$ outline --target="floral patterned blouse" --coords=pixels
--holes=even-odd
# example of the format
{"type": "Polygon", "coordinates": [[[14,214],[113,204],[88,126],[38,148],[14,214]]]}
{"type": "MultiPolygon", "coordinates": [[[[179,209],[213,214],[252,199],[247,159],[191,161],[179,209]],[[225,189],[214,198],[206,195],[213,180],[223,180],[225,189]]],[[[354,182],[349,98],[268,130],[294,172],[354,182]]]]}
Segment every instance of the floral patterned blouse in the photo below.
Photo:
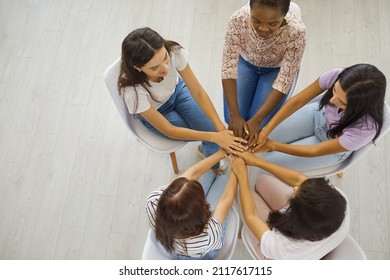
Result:
{"type": "Polygon", "coordinates": [[[302,21],[289,11],[285,17],[287,24],[281,27],[267,38],[262,38],[258,36],[251,22],[250,8],[249,3],[235,12],[230,18],[225,38],[222,66],[222,79],[237,79],[238,75],[238,59],[240,55],[248,62],[258,67],[280,67],[279,73],[273,84],[273,88],[285,94],[288,92],[297,74],[306,44],[306,28],[302,21]]]}

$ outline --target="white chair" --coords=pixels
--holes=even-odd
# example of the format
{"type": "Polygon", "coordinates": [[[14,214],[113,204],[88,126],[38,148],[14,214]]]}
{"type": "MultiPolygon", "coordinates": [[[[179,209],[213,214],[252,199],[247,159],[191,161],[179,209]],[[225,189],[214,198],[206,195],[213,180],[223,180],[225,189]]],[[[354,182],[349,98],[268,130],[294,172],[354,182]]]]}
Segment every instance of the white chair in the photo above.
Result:
{"type": "MultiPolygon", "coordinates": [[[[358,243],[353,239],[351,235],[347,235],[347,236],[342,243],[330,252],[323,257],[322,260],[366,260],[367,258],[364,252],[358,243]]],[[[243,224],[241,234],[243,242],[249,253],[253,259],[263,259],[260,249],[258,240],[252,234],[246,224],[243,224]]]]}
{"type": "Polygon", "coordinates": [[[128,111],[121,96],[119,94],[117,86],[117,82],[120,70],[121,57],[119,58],[104,72],[104,80],[114,102],[124,122],[131,132],[137,139],[140,142],[155,152],[164,153],[169,153],[170,155],[173,169],[176,175],[178,172],[178,167],[175,152],[186,144],[188,142],[169,139],[158,135],[150,131],[142,124],[140,120],[135,118],[128,111]]]}
{"type": "Polygon", "coordinates": [[[368,258],[367,257],[363,250],[360,246],[353,238],[351,235],[348,235],[341,244],[326,255],[321,259],[324,260],[365,260],[368,258]]]}
{"type": "Polygon", "coordinates": [[[259,259],[264,259],[261,254],[258,241],[252,233],[245,223],[243,223],[241,231],[241,237],[243,242],[245,246],[252,258],[256,260],[259,259]]]}
{"type": "MultiPolygon", "coordinates": [[[[214,259],[226,260],[231,259],[236,245],[239,229],[240,222],[239,215],[237,210],[237,206],[233,203],[229,216],[229,222],[226,229],[225,236],[225,240],[222,248],[219,255],[214,259]]],[[[175,259],[173,255],[168,253],[163,247],[156,239],[155,236],[154,231],[150,229],[145,243],[142,255],[142,260],[171,260],[175,259]]]]}
{"type": "Polygon", "coordinates": [[[301,11],[299,6],[294,2],[290,2],[290,4],[289,11],[293,13],[300,19],[301,19],[301,11]]]}
{"type": "MultiPolygon", "coordinates": [[[[371,142],[365,146],[358,150],[352,153],[347,159],[342,162],[332,166],[305,171],[302,171],[305,175],[313,178],[316,177],[328,177],[337,174],[341,177],[343,172],[354,164],[364,155],[372,148],[376,145],[371,142]]],[[[385,102],[384,117],[384,121],[382,129],[380,134],[375,141],[376,144],[390,131],[390,109],[389,105],[385,102]]]]}
{"type": "MultiPolygon", "coordinates": [[[[298,69],[298,71],[291,87],[288,93],[287,100],[293,96],[297,85],[299,80],[300,69],[298,69]]],[[[300,20],[301,18],[301,13],[300,8],[296,3],[292,2],[290,4],[289,11],[296,15],[300,20]]]]}

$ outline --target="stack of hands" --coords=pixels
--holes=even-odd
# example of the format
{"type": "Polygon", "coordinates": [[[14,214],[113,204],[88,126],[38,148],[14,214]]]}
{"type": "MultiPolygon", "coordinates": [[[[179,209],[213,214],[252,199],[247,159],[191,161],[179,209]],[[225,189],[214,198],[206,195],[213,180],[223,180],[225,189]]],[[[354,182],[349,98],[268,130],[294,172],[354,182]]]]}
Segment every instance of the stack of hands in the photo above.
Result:
{"type": "Polygon", "coordinates": [[[260,153],[267,152],[272,150],[272,145],[273,141],[268,139],[267,133],[260,131],[261,132],[256,131],[255,136],[250,134],[250,132],[245,125],[241,134],[239,135],[235,134],[233,130],[224,130],[217,132],[219,138],[216,142],[220,147],[224,149],[227,153],[235,155],[240,153],[246,151],[253,153],[260,153]]]}

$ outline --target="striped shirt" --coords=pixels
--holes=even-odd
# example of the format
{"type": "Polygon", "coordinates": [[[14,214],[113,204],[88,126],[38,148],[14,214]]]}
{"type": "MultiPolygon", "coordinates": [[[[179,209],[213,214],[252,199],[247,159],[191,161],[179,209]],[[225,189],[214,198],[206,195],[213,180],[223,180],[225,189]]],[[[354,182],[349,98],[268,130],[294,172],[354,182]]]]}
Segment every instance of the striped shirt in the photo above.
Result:
{"type": "MultiPolygon", "coordinates": [[[[205,225],[203,231],[199,235],[188,238],[182,239],[174,239],[174,251],[179,254],[195,258],[200,258],[211,251],[219,249],[222,247],[222,224],[216,219],[212,217],[205,225]]],[[[158,202],[162,194],[167,186],[162,186],[157,189],[150,194],[147,199],[146,204],[146,210],[150,225],[153,230],[155,227],[155,218],[158,202]]]]}

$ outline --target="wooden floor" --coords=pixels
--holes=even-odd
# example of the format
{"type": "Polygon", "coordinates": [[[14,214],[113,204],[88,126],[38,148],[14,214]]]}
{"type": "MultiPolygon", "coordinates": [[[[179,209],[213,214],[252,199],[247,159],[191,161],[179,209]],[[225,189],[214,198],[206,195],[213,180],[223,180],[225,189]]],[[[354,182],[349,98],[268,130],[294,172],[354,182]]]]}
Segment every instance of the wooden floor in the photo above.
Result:
{"type": "MultiPolygon", "coordinates": [[[[140,259],[148,227],[144,207],[146,196],[150,191],[174,178],[168,155],[154,153],[135,140],[128,132],[112,102],[103,80],[103,71],[119,56],[122,39],[133,29],[149,25],[165,37],[179,42],[190,51],[190,65],[210,95],[221,117],[222,115],[222,95],[220,77],[221,59],[224,35],[228,17],[248,0],[0,0],[0,259],[140,259]]],[[[375,64],[390,77],[390,20],[388,16],[390,0],[295,0],[301,7],[303,20],[308,28],[308,42],[302,66],[298,89],[307,85],[323,71],[333,67],[365,62],[375,64]]],[[[347,193],[352,207],[352,221],[351,234],[361,245],[369,259],[390,259],[389,215],[390,205],[390,135],[357,164],[345,173],[342,179],[332,178],[333,182],[347,193]]],[[[181,172],[197,161],[195,153],[196,143],[190,143],[176,153],[181,172]]],[[[233,258],[238,259],[250,258],[240,239],[233,258]]]]}

